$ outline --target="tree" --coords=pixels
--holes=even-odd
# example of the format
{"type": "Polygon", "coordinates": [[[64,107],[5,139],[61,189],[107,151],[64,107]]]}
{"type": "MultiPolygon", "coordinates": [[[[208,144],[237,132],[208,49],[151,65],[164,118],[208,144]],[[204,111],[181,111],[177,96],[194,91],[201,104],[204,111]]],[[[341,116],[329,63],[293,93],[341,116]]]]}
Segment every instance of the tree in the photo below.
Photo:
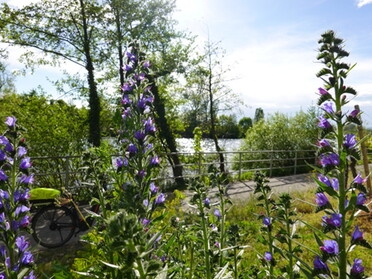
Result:
{"type": "Polygon", "coordinates": [[[240,119],[238,123],[241,137],[245,137],[248,130],[248,129],[252,128],[253,124],[252,119],[249,117],[244,117],[240,119]]]}
{"type": "Polygon", "coordinates": [[[225,115],[221,115],[218,117],[217,130],[217,134],[218,138],[239,138],[240,130],[239,132],[239,127],[237,123],[236,116],[234,115],[228,115],[230,116],[225,115]]]}
{"type": "Polygon", "coordinates": [[[254,121],[255,124],[259,122],[260,120],[264,119],[264,112],[262,108],[256,108],[255,112],[254,121]]]}
{"type": "Polygon", "coordinates": [[[217,153],[219,151],[220,169],[221,172],[225,172],[225,167],[223,154],[218,142],[217,129],[217,124],[218,116],[221,111],[230,109],[232,104],[236,104],[237,98],[226,84],[225,76],[227,71],[224,67],[221,62],[223,59],[223,51],[218,46],[218,44],[207,41],[204,47],[204,53],[195,59],[194,66],[187,77],[187,81],[188,95],[195,96],[201,95],[198,99],[194,99],[193,102],[200,101],[200,104],[194,103],[207,112],[206,114],[201,114],[206,116],[204,121],[208,127],[209,137],[213,139],[217,153]],[[206,103],[208,107],[204,107],[206,103]]]}
{"type": "Polygon", "coordinates": [[[1,8],[0,32],[3,42],[28,48],[28,51],[23,57],[29,66],[33,64],[51,64],[55,66],[62,60],[69,61],[85,68],[87,72],[87,79],[89,90],[89,95],[88,100],[90,109],[88,118],[89,126],[89,142],[96,146],[100,146],[100,113],[101,109],[97,86],[95,78],[95,65],[100,59],[101,52],[99,47],[102,30],[99,30],[100,22],[103,18],[103,8],[94,0],[81,0],[77,1],[71,0],[62,1],[56,0],[44,0],[44,1],[28,5],[21,9],[11,8],[4,2],[1,8]],[[44,54],[48,54],[48,57],[44,56],[38,59],[33,50],[41,50],[44,54]]]}

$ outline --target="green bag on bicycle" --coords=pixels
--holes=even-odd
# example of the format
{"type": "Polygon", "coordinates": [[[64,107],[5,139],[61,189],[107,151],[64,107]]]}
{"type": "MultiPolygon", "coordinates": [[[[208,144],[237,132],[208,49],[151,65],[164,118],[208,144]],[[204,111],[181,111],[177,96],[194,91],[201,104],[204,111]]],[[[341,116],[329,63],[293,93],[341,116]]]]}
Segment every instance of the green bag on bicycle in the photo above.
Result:
{"type": "Polygon", "coordinates": [[[42,200],[55,199],[60,196],[61,192],[60,190],[49,188],[33,188],[35,189],[31,189],[29,193],[30,193],[30,200],[42,200]]]}

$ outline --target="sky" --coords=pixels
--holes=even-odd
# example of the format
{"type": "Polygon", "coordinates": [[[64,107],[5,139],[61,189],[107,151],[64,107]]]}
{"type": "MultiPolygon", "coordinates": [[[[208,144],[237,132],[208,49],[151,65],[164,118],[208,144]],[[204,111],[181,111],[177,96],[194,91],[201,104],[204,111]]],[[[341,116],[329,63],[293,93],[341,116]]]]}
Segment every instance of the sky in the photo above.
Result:
{"type": "MultiPolygon", "coordinates": [[[[236,93],[245,105],[235,112],[238,119],[244,116],[253,117],[256,108],[261,107],[266,115],[279,112],[291,115],[301,110],[305,111],[311,106],[316,104],[318,88],[323,86],[322,80],[314,75],[323,67],[316,59],[319,39],[321,34],[330,29],[334,30],[338,36],[345,40],[345,49],[351,53],[343,62],[356,65],[347,78],[346,85],[354,87],[358,93],[357,97],[351,101],[347,109],[351,111],[354,105],[358,104],[364,112],[362,117],[367,126],[372,127],[372,0],[180,0],[176,0],[177,8],[174,17],[179,23],[177,27],[198,36],[197,42],[205,42],[209,37],[212,42],[217,42],[226,52],[223,62],[230,70],[226,79],[230,80],[227,85],[236,93]]],[[[40,84],[52,95],[54,90],[46,78],[53,79],[58,78],[58,70],[44,65],[32,76],[18,77],[16,85],[18,92],[26,92],[40,84]]],[[[20,50],[14,50],[7,65],[11,69],[18,69],[22,66],[15,60],[20,50]]],[[[12,4],[21,5],[26,4],[31,0],[1,0],[12,4]]],[[[77,70],[77,68],[66,64],[65,69],[77,70]]]]}

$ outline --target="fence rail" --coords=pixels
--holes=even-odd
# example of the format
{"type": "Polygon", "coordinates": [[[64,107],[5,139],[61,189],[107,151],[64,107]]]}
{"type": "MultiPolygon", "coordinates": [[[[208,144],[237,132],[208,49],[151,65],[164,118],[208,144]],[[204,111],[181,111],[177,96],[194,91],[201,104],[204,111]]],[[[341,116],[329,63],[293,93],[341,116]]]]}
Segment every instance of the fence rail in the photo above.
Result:
{"type": "MultiPolygon", "coordinates": [[[[312,164],[316,163],[315,150],[262,150],[260,151],[252,151],[220,152],[224,155],[226,172],[240,180],[244,178],[244,174],[248,172],[263,171],[269,176],[278,175],[285,175],[296,174],[308,170],[308,164],[312,164]]],[[[60,156],[56,157],[36,157],[32,158],[35,169],[35,176],[39,185],[46,187],[55,187],[59,188],[64,187],[68,189],[82,187],[83,178],[81,169],[82,165],[82,156],[60,156]]],[[[179,154],[182,163],[180,164],[183,168],[183,177],[186,179],[198,177],[204,175],[208,175],[208,168],[213,165],[218,169],[219,163],[219,152],[184,153],[179,154]]],[[[173,153],[164,153],[160,155],[162,163],[162,168],[156,179],[165,183],[173,183],[174,178],[171,166],[167,162],[167,157],[173,153]]],[[[368,153],[369,160],[372,160],[372,153],[368,153]]],[[[113,160],[117,155],[113,155],[113,160]]]]}

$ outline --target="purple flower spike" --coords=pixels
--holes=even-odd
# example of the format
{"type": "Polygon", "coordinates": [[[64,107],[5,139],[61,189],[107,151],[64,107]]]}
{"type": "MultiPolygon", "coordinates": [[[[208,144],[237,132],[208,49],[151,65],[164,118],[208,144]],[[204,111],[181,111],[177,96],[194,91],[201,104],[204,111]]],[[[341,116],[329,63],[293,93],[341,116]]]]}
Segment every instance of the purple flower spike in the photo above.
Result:
{"type": "Polygon", "coordinates": [[[11,143],[7,143],[9,144],[6,144],[5,149],[5,151],[9,152],[13,152],[14,150],[14,148],[12,144],[11,143]]]}
{"type": "Polygon", "coordinates": [[[322,166],[323,167],[331,166],[335,166],[339,165],[340,162],[339,157],[338,155],[334,153],[331,153],[327,155],[326,154],[322,154],[321,156],[320,163],[322,166]]]}
{"type": "Polygon", "coordinates": [[[364,178],[364,180],[361,176],[361,173],[359,172],[357,176],[354,178],[353,182],[357,184],[362,184],[366,182],[367,180],[367,178],[364,178]]]}
{"type": "Polygon", "coordinates": [[[270,226],[271,225],[271,221],[269,217],[264,217],[263,220],[263,224],[267,226],[270,226]]]}
{"type": "Polygon", "coordinates": [[[329,254],[332,254],[337,255],[339,252],[338,243],[336,241],[332,240],[324,240],[324,246],[321,246],[320,249],[325,252],[329,254]]]}
{"type": "Polygon", "coordinates": [[[160,192],[159,197],[158,195],[155,201],[156,204],[160,204],[165,202],[166,199],[165,194],[161,193],[160,192]]]}
{"type": "Polygon", "coordinates": [[[0,169],[0,181],[5,181],[9,178],[8,177],[3,170],[0,169]]]}
{"type": "Polygon", "coordinates": [[[33,271],[31,271],[28,276],[24,276],[23,279],[36,279],[36,276],[35,276],[33,271]]]}
{"type": "Polygon", "coordinates": [[[8,139],[4,136],[0,136],[0,144],[5,146],[6,145],[9,143],[8,139]]]}
{"type": "Polygon", "coordinates": [[[357,116],[360,112],[360,111],[356,109],[352,111],[349,115],[349,117],[356,118],[354,117],[358,117],[357,116]]]}
{"type": "Polygon", "coordinates": [[[265,252],[264,259],[267,261],[272,261],[273,259],[273,257],[271,253],[269,252],[265,252]]]}
{"type": "Polygon", "coordinates": [[[317,196],[316,201],[317,205],[320,206],[320,207],[325,205],[329,203],[329,201],[327,197],[324,193],[317,193],[316,196],[317,196]]]}
{"type": "Polygon", "coordinates": [[[323,108],[327,113],[332,114],[334,113],[333,107],[333,103],[324,103],[323,108]]]}
{"type": "Polygon", "coordinates": [[[141,109],[145,109],[146,105],[147,102],[145,98],[141,98],[141,100],[140,98],[137,104],[137,106],[141,109]]]}
{"type": "Polygon", "coordinates": [[[131,116],[131,108],[130,107],[126,108],[123,112],[122,117],[124,119],[126,119],[126,118],[131,116]]]}
{"type": "Polygon", "coordinates": [[[214,211],[214,215],[219,218],[223,217],[222,216],[220,211],[218,211],[220,210],[216,208],[214,211]]]}
{"type": "Polygon", "coordinates": [[[19,252],[24,252],[29,246],[29,242],[27,241],[26,240],[24,236],[18,236],[15,241],[15,243],[19,250],[19,252]]]}
{"type": "Polygon", "coordinates": [[[318,176],[318,180],[328,186],[331,187],[331,182],[327,176],[321,174],[319,175],[318,176]]]}
{"type": "Polygon", "coordinates": [[[362,260],[360,259],[354,259],[354,263],[351,269],[351,274],[354,275],[359,275],[359,274],[364,272],[364,267],[360,264],[362,264],[362,260]]]}
{"type": "Polygon", "coordinates": [[[321,116],[317,119],[319,119],[318,127],[326,129],[331,128],[332,126],[324,116],[321,116]]]}
{"type": "Polygon", "coordinates": [[[357,142],[356,136],[352,134],[346,134],[345,136],[345,140],[343,145],[347,148],[350,149],[354,148],[356,146],[357,142]]]}
{"type": "Polygon", "coordinates": [[[146,120],[144,124],[145,124],[145,132],[148,133],[155,133],[156,129],[154,122],[150,117],[148,120],[146,120]]]}
{"type": "Polygon", "coordinates": [[[334,189],[334,190],[338,191],[339,189],[339,180],[337,178],[333,178],[331,182],[332,186],[334,189]]]}
{"type": "Polygon", "coordinates": [[[146,207],[148,207],[149,203],[150,202],[146,199],[144,200],[143,201],[143,205],[146,207]]]}
{"type": "Polygon", "coordinates": [[[318,88],[320,96],[321,95],[325,95],[329,94],[329,92],[322,88],[318,88]]]}
{"type": "Polygon", "coordinates": [[[355,240],[359,240],[359,241],[364,239],[363,236],[363,232],[360,231],[358,226],[355,226],[355,229],[353,233],[352,234],[352,240],[357,241],[355,240]]]}
{"type": "Polygon", "coordinates": [[[135,60],[136,62],[136,56],[133,54],[129,52],[127,52],[126,55],[129,59],[129,60],[134,62],[135,60]]]}
{"type": "Polygon", "coordinates": [[[319,256],[316,256],[314,262],[314,267],[315,269],[326,270],[328,271],[329,269],[326,263],[325,263],[321,260],[319,256]]]}
{"type": "Polygon", "coordinates": [[[145,134],[143,131],[136,131],[134,135],[134,139],[135,137],[138,141],[142,141],[144,140],[146,135],[145,134]]]}
{"type": "Polygon", "coordinates": [[[148,219],[144,218],[142,221],[142,224],[145,226],[149,225],[150,222],[152,222],[148,219]]]}
{"type": "Polygon", "coordinates": [[[143,65],[144,68],[149,68],[151,65],[149,61],[145,61],[143,65]]]}
{"type": "Polygon", "coordinates": [[[20,167],[22,169],[27,169],[32,166],[32,163],[30,161],[30,157],[25,157],[25,158],[21,160],[20,167]]]}
{"type": "Polygon", "coordinates": [[[13,116],[9,117],[6,117],[6,121],[4,123],[9,127],[13,127],[15,126],[15,122],[18,120],[13,116]]]}
{"type": "Polygon", "coordinates": [[[15,217],[22,213],[28,212],[30,209],[30,208],[24,205],[20,205],[22,206],[17,207],[14,212],[14,215],[15,217]]]}
{"type": "Polygon", "coordinates": [[[363,193],[359,193],[357,196],[356,206],[357,205],[363,205],[366,201],[367,199],[365,194],[363,193]]]}

